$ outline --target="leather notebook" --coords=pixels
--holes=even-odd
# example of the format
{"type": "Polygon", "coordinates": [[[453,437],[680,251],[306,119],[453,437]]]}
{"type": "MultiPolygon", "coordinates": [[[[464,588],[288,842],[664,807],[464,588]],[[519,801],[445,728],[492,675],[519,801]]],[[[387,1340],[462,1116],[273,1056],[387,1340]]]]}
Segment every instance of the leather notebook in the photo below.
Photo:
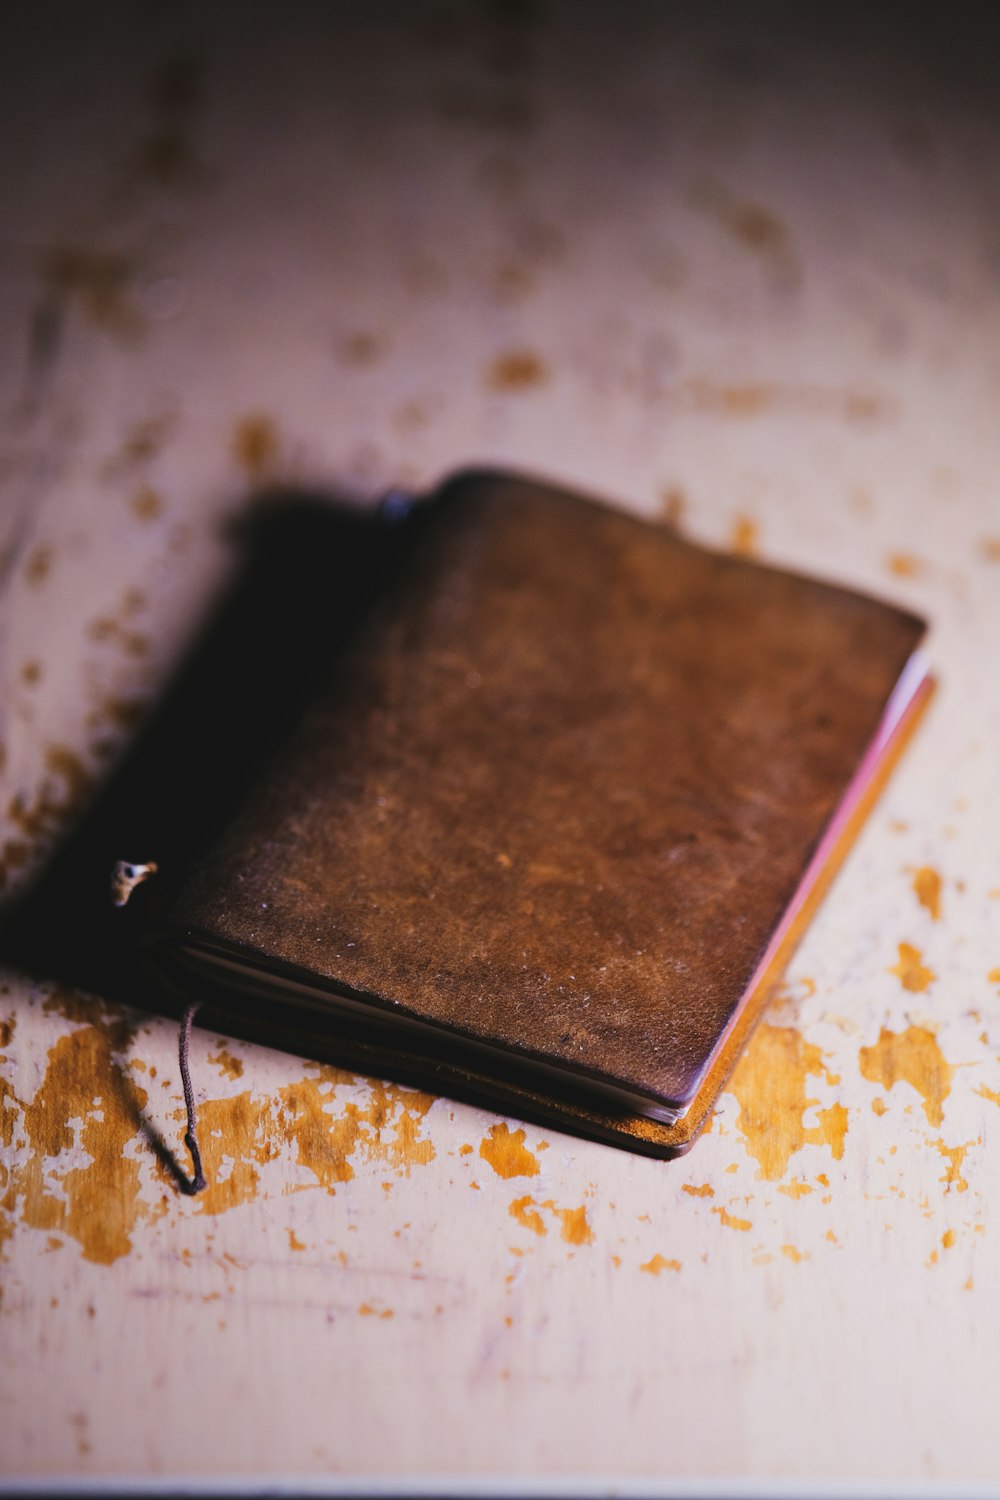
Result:
{"type": "Polygon", "coordinates": [[[669,528],[513,474],[464,472],[412,507],[389,506],[386,578],[361,628],[333,640],[304,711],[219,837],[175,886],[144,942],[149,959],[176,995],[208,1001],[214,1023],[343,1062],[660,1156],[690,1146],[801,930],[931,691],[919,646],[925,625],[910,614],[854,592],[694,545],[669,528]]]}

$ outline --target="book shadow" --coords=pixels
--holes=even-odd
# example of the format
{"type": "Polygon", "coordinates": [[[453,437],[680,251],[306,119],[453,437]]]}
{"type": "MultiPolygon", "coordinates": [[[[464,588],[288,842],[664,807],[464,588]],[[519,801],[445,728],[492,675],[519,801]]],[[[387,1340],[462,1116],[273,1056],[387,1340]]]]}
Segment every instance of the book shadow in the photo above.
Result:
{"type": "MultiPolygon", "coordinates": [[[[161,894],[212,842],[300,716],[319,675],[328,673],[376,605],[407,545],[404,503],[365,511],[334,496],[281,492],[260,497],[232,529],[237,561],[232,581],[210,606],[198,634],[127,750],[26,891],[9,904],[0,923],[0,962],[35,979],[86,992],[101,1001],[176,1016],[179,1008],[152,982],[136,956],[134,936],[156,913],[161,894]],[[111,871],[118,861],[156,862],[157,875],[139,885],[121,910],[112,905],[111,871]]],[[[180,1190],[191,1192],[191,1183],[170,1147],[146,1116],[124,1069],[121,1104],[180,1190]]]]}

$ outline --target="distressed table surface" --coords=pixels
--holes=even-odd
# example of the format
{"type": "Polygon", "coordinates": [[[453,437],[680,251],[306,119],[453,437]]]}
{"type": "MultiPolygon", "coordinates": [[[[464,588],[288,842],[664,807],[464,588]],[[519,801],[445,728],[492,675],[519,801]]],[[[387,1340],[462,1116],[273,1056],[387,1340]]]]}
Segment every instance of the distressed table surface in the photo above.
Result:
{"type": "Polygon", "coordinates": [[[1000,1150],[1000,682],[994,661],[1000,636],[1000,120],[976,23],[916,38],[847,11],[808,31],[800,10],[697,15],[693,7],[298,5],[281,23],[234,5],[138,10],[34,7],[5,44],[2,115],[2,712],[5,881],[15,891],[104,772],[199,624],[230,567],[222,526],[263,483],[371,497],[390,484],[420,485],[469,460],[516,465],[611,496],[694,536],[879,593],[928,615],[939,693],[722,1098],[709,1133],[682,1162],[656,1163],[282,1054],[196,1032],[193,1059],[211,1187],[199,1199],[181,1197],[142,1134],[143,1119],[182,1153],[181,1095],[172,1025],[6,969],[0,990],[0,1470],[9,1486],[34,1476],[261,1480],[352,1486],[655,1482],[660,1491],[749,1486],[1000,1482],[996,1411],[1000,1150]]]}

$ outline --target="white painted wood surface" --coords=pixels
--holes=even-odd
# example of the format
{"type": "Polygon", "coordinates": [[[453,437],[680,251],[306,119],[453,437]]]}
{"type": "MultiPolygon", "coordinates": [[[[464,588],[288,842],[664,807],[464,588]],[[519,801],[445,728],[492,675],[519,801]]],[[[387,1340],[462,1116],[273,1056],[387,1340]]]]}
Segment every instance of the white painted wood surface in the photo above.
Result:
{"type": "Polygon", "coordinates": [[[21,17],[4,61],[0,171],[7,208],[2,238],[3,796],[7,877],[14,887],[190,637],[228,566],[218,526],[264,480],[371,494],[482,459],[536,470],[676,520],[693,535],[875,591],[929,615],[940,692],[702,1140],[682,1163],[659,1164],[267,1051],[197,1034],[193,1054],[213,1186],[202,1200],[178,1197],[143,1141],[135,1108],[182,1149],[174,1028],[5,973],[0,1111],[0,1469],[8,1486],[34,1477],[374,1486],[652,1483],[663,1491],[886,1488],[998,1486],[996,1196],[1000,1170],[1000,840],[998,825],[1000,577],[1000,121],[976,31],[914,39],[852,12],[810,28],[795,11],[707,18],[683,8],[563,4],[513,8],[305,6],[265,19],[234,5],[156,13],[62,8],[21,17]]]}

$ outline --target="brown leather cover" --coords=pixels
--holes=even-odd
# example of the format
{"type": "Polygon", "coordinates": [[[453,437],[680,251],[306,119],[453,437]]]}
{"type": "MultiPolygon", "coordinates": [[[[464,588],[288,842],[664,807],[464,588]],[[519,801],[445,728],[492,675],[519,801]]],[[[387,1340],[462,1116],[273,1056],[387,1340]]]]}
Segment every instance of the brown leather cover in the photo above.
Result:
{"type": "MultiPolygon", "coordinates": [[[[762,993],[761,961],[881,723],[888,699],[925,628],[917,618],[859,594],[695,546],[670,530],[537,483],[497,472],[457,476],[403,524],[412,531],[402,569],[361,634],[335,662],[300,727],[242,813],[178,891],[156,937],[162,954],[190,939],[362,999],[383,1018],[413,1016],[439,1029],[440,1048],[398,1037],[401,1076],[443,1077],[446,1086],[663,1154],[687,1146],[725,1078],[720,1067],[762,993]],[[622,1114],[586,1096],[595,1079],[689,1115],[674,1127],[622,1114]],[[564,1090],[517,1077],[524,1057],[557,1065],[564,1090]],[[452,1038],[483,1041],[504,1054],[495,1065],[455,1053],[452,1038]]],[[[332,1018],[325,1030],[336,1053],[355,1065],[377,1067],[395,1044],[366,1039],[332,1018]]],[[[290,1000],[254,1006],[235,997],[229,1006],[253,1026],[317,1029],[290,1000]]]]}

